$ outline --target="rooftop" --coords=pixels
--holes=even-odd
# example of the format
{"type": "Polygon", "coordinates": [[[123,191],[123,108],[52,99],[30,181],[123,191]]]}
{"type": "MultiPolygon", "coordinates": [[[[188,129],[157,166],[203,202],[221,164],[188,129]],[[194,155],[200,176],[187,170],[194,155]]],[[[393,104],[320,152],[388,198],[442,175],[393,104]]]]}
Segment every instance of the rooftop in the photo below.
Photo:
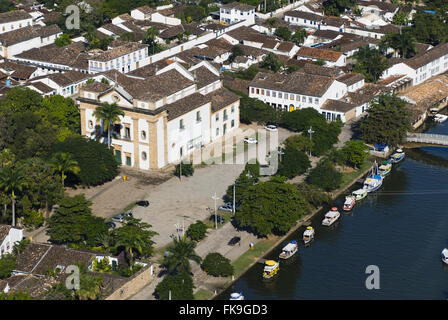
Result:
{"type": "Polygon", "coordinates": [[[145,48],[149,47],[148,46],[147,44],[142,44],[134,42],[128,42],[128,43],[107,51],[100,55],[96,57],[91,59],[91,60],[98,61],[109,61],[111,60],[125,55],[136,51],[145,48]]]}
{"type": "Polygon", "coordinates": [[[317,59],[321,59],[329,61],[336,61],[341,57],[342,53],[343,52],[340,52],[329,50],[314,48],[306,47],[302,46],[297,53],[297,57],[298,56],[317,59]]]}
{"type": "Polygon", "coordinates": [[[16,11],[12,11],[1,13],[0,14],[0,24],[16,21],[27,19],[32,19],[32,17],[30,14],[23,10],[14,10],[16,11]]]}

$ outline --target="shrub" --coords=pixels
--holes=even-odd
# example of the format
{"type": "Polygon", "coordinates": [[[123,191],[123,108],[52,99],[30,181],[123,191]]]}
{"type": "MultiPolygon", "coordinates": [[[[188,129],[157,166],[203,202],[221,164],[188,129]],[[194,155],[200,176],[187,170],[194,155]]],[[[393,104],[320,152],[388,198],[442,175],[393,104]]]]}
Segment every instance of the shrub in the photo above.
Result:
{"type": "Polygon", "coordinates": [[[201,221],[197,220],[197,222],[193,224],[190,225],[186,232],[186,235],[192,240],[197,241],[201,240],[206,236],[207,230],[207,226],[201,221]]]}
{"type": "Polygon", "coordinates": [[[14,255],[10,254],[6,254],[5,256],[4,254],[0,260],[0,279],[4,279],[9,277],[11,276],[11,272],[16,268],[16,258],[14,255]]]}
{"type": "Polygon", "coordinates": [[[180,164],[176,165],[174,173],[175,176],[179,176],[180,174],[180,170],[183,170],[182,171],[182,175],[185,176],[192,176],[194,173],[194,168],[192,164],[190,163],[182,163],[182,168],[180,169],[180,164]]]}
{"type": "Polygon", "coordinates": [[[231,261],[219,253],[215,252],[213,253],[209,253],[204,260],[201,266],[206,273],[216,277],[221,276],[225,277],[230,276],[234,274],[234,269],[230,262],[231,261]]]}

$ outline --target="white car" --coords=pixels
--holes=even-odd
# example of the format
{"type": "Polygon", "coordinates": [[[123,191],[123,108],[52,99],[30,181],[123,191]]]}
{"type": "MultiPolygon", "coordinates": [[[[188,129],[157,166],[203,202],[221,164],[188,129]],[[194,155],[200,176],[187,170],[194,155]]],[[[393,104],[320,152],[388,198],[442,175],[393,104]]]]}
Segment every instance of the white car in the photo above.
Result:
{"type": "Polygon", "coordinates": [[[277,131],[277,126],[273,125],[268,125],[264,128],[268,131],[272,131],[273,132],[277,131]]]}
{"type": "Polygon", "coordinates": [[[258,143],[256,139],[254,138],[246,138],[245,137],[244,142],[250,144],[254,144],[258,143]]]}

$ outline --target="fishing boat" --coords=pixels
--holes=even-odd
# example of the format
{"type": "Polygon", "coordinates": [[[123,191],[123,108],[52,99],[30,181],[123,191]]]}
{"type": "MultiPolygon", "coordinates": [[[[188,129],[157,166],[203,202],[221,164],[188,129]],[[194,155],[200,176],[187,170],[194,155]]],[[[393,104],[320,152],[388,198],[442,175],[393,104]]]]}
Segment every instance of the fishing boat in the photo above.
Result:
{"type": "Polygon", "coordinates": [[[397,149],[395,153],[390,157],[390,161],[393,163],[397,163],[403,160],[405,156],[405,151],[404,153],[402,149],[397,149]]]}
{"type": "Polygon", "coordinates": [[[446,248],[444,248],[441,253],[441,255],[442,261],[446,264],[448,264],[448,249],[446,248]]]}
{"type": "Polygon", "coordinates": [[[268,279],[269,279],[273,277],[278,273],[279,269],[279,263],[273,260],[269,260],[265,261],[265,266],[263,272],[263,278],[268,279]]]}
{"type": "Polygon", "coordinates": [[[355,196],[356,201],[359,201],[367,196],[368,193],[366,189],[360,189],[353,191],[352,194],[353,195],[355,196]]]}
{"type": "Polygon", "coordinates": [[[314,228],[313,228],[310,226],[308,226],[304,232],[303,234],[303,238],[304,244],[306,244],[310,242],[314,239],[314,235],[315,233],[314,228]]]}
{"type": "Polygon", "coordinates": [[[325,214],[325,217],[323,221],[322,220],[322,225],[329,226],[331,225],[339,219],[340,215],[340,214],[336,207],[333,207],[330,211],[325,214]]]}
{"type": "Polygon", "coordinates": [[[298,250],[298,245],[296,241],[294,240],[293,240],[284,247],[283,247],[282,251],[279,256],[279,258],[286,259],[288,259],[294,255],[298,250]]]}
{"type": "Polygon", "coordinates": [[[349,211],[352,210],[356,202],[356,197],[353,195],[349,195],[345,197],[345,201],[343,206],[343,210],[345,211],[349,211]]]}
{"type": "Polygon", "coordinates": [[[439,114],[435,114],[434,117],[434,121],[437,122],[441,123],[447,120],[448,118],[448,116],[446,115],[439,114]]]}
{"type": "Polygon", "coordinates": [[[392,165],[391,161],[386,161],[388,160],[384,161],[383,161],[381,166],[378,169],[378,173],[383,177],[387,176],[391,171],[392,167],[392,165]]]}
{"type": "Polygon", "coordinates": [[[229,300],[244,300],[244,295],[243,297],[242,293],[231,293],[230,296],[229,300]]]}

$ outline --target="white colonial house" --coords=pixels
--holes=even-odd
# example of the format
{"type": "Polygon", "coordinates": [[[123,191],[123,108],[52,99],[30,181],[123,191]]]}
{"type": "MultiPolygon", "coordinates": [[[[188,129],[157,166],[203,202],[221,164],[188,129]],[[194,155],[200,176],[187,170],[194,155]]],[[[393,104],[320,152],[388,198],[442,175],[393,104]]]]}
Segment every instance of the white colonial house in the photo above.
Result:
{"type": "Polygon", "coordinates": [[[14,244],[22,240],[23,236],[23,230],[21,229],[15,228],[9,225],[0,225],[0,259],[1,259],[3,255],[8,254],[13,252],[13,250],[14,244]]]}
{"type": "Polygon", "coordinates": [[[33,26],[33,17],[27,12],[23,10],[14,10],[16,11],[11,11],[0,13],[0,34],[3,33],[15,30],[29,26],[33,26]]]}
{"type": "Polygon", "coordinates": [[[178,63],[175,62],[147,76],[125,75],[114,70],[94,76],[99,81],[85,85],[82,89],[79,97],[81,116],[81,130],[83,135],[92,138],[100,137],[107,144],[107,133],[103,129],[102,121],[94,116],[94,110],[104,102],[115,103],[124,111],[124,116],[120,116],[120,122],[114,125],[111,142],[117,161],[123,165],[142,170],[158,169],[186,158],[195,150],[199,150],[219,136],[229,133],[239,126],[239,97],[223,88],[216,69],[210,72],[211,65],[205,62],[197,68],[188,71],[178,63]],[[104,77],[109,83],[99,82],[104,77]]]}
{"type": "Polygon", "coordinates": [[[134,42],[128,42],[128,43],[107,51],[100,55],[93,58],[89,59],[89,73],[97,73],[112,70],[117,70],[123,73],[127,73],[140,67],[140,65],[148,56],[148,45],[134,42]]]}
{"type": "Polygon", "coordinates": [[[255,7],[244,3],[233,2],[228,4],[224,5],[220,8],[220,23],[225,24],[232,24],[243,20],[248,22],[248,24],[255,24],[255,7]]]}
{"type": "Polygon", "coordinates": [[[391,76],[397,76],[399,75],[406,76],[412,79],[412,85],[417,85],[434,76],[446,72],[448,69],[448,43],[440,44],[428,50],[422,54],[419,54],[412,58],[394,64],[384,71],[381,78],[385,79],[391,76]]]}

